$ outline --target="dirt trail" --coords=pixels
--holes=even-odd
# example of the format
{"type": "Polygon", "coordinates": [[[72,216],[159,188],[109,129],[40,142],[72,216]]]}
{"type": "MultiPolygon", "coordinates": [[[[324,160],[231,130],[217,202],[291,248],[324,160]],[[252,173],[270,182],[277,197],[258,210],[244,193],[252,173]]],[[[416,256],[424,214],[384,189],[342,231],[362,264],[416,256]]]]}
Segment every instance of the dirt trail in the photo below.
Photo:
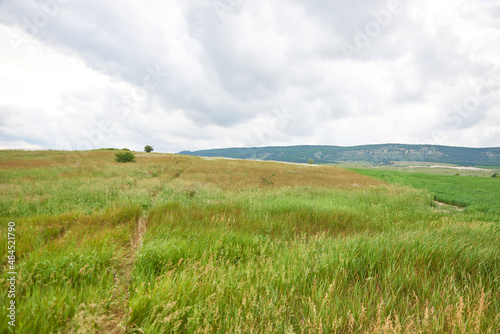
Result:
{"type": "Polygon", "coordinates": [[[145,212],[138,218],[137,227],[131,240],[130,246],[131,244],[130,252],[123,262],[122,266],[115,275],[115,287],[114,287],[112,300],[117,300],[111,315],[106,319],[106,323],[102,329],[107,333],[115,334],[128,333],[127,329],[125,325],[128,316],[129,308],[129,288],[131,283],[131,274],[135,265],[137,252],[142,248],[144,235],[147,229],[148,216],[147,212],[145,212]]]}
{"type": "Polygon", "coordinates": [[[143,237],[146,231],[147,227],[147,213],[144,213],[139,219],[137,229],[135,234],[131,241],[131,244],[133,252],[134,259],[135,261],[135,255],[137,250],[138,250],[142,247],[143,241],[143,237]]]}
{"type": "Polygon", "coordinates": [[[450,209],[453,211],[464,211],[464,208],[459,206],[449,204],[442,202],[437,201],[435,200],[434,202],[438,208],[435,209],[435,211],[442,212],[450,213],[451,211],[445,209],[450,209]]]}

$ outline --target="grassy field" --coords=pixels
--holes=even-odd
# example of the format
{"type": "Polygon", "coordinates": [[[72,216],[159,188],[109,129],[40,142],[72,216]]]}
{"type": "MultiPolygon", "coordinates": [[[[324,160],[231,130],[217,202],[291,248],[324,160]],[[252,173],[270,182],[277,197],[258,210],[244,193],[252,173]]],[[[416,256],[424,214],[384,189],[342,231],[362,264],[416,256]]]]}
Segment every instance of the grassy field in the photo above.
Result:
{"type": "MultiPolygon", "coordinates": [[[[486,215],[480,219],[488,219],[498,221],[500,214],[500,178],[466,176],[456,175],[434,175],[427,173],[403,172],[386,170],[378,168],[374,169],[351,169],[357,172],[364,175],[381,179],[394,184],[400,184],[428,190],[434,195],[436,200],[450,204],[462,207],[467,211],[471,213],[483,213],[486,215]]],[[[441,173],[438,169],[437,173],[441,173]]]]}
{"type": "MultiPolygon", "coordinates": [[[[500,333],[500,228],[496,209],[486,214],[478,209],[447,211],[436,206],[431,193],[401,185],[395,185],[332,166],[317,166],[267,162],[207,159],[167,154],[136,154],[136,163],[119,164],[113,161],[113,151],[71,152],[46,151],[38,152],[0,151],[0,204],[1,228],[0,249],[7,253],[7,222],[16,222],[16,269],[18,273],[16,289],[17,329],[19,333],[226,333],[500,333]]],[[[7,264],[3,261],[0,296],[2,308],[0,332],[7,333],[7,264]]]]}

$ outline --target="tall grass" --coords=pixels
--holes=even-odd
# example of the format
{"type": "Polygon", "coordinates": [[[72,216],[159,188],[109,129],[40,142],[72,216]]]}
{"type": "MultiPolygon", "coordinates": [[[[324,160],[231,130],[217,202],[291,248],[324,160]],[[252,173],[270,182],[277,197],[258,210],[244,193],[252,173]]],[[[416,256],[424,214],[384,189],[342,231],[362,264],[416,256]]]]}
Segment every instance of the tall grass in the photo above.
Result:
{"type": "MultiPolygon", "coordinates": [[[[200,332],[353,333],[493,333],[500,331],[500,230],[494,209],[488,216],[479,215],[472,210],[447,212],[436,210],[432,194],[402,186],[395,186],[336,167],[298,165],[279,163],[206,159],[164,154],[136,154],[137,163],[121,165],[113,161],[113,151],[75,152],[34,152],[4,151],[0,154],[0,215],[3,219],[0,232],[6,236],[6,221],[17,222],[18,330],[23,333],[91,332],[130,333],[200,332]]],[[[6,268],[3,264],[0,286],[2,316],[6,311],[6,268]]],[[[6,321],[0,323],[0,333],[8,330],[6,321]]],[[[0,238],[1,250],[7,247],[5,238],[0,238]]]]}
{"type": "Polygon", "coordinates": [[[434,196],[436,200],[463,207],[470,212],[483,213],[483,219],[497,219],[500,215],[500,178],[448,175],[438,175],[380,170],[376,169],[356,169],[355,171],[368,176],[378,178],[396,184],[401,184],[429,190],[434,196]]]}
{"type": "Polygon", "coordinates": [[[500,267],[498,229],[495,224],[479,222],[461,223],[432,211],[426,198],[415,192],[409,192],[414,206],[420,206],[422,215],[404,209],[409,202],[395,196],[380,197],[380,188],[363,193],[365,198],[371,198],[373,210],[387,215],[371,221],[362,217],[366,206],[351,201],[352,210],[359,214],[341,218],[336,211],[342,205],[346,195],[343,191],[332,191],[311,201],[310,194],[297,191],[294,195],[295,203],[262,200],[246,206],[237,204],[249,202],[240,197],[231,207],[185,207],[179,204],[159,206],[152,208],[144,246],[138,255],[132,287],[130,326],[152,332],[176,331],[237,332],[377,332],[420,332],[494,332],[498,327],[498,275],[500,267]],[[330,219],[317,213],[326,202],[330,207],[330,219]],[[318,210],[302,210],[316,202],[318,210]]]}

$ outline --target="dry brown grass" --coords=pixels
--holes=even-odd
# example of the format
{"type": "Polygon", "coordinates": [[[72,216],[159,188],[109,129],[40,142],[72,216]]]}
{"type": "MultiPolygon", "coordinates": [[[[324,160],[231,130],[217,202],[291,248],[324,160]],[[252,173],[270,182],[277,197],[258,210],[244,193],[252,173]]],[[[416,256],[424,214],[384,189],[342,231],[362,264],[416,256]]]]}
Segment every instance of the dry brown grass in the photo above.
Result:
{"type": "MultiPolygon", "coordinates": [[[[293,186],[298,187],[329,187],[345,188],[375,186],[383,184],[383,182],[343,169],[332,166],[315,166],[263,161],[247,161],[224,159],[205,159],[197,157],[169,154],[150,154],[136,153],[136,162],[131,167],[149,175],[154,175],[163,179],[179,179],[196,182],[213,184],[225,190],[236,190],[249,187],[264,187],[268,186],[279,187],[293,186]]],[[[40,151],[36,152],[2,151],[0,155],[0,169],[27,169],[51,167],[72,167],[71,170],[62,171],[58,176],[64,178],[74,178],[84,176],[92,176],[102,171],[105,166],[120,165],[114,161],[115,151],[64,152],[58,151],[40,151]]]]}
{"type": "Polygon", "coordinates": [[[236,190],[249,187],[288,187],[345,188],[377,186],[385,183],[367,177],[363,177],[356,173],[343,169],[332,166],[319,166],[301,165],[262,161],[245,161],[220,159],[214,160],[208,160],[197,158],[193,158],[193,164],[185,169],[182,174],[182,178],[207,183],[215,184],[225,190],[236,190]]]}
{"type": "Polygon", "coordinates": [[[0,169],[20,169],[33,168],[54,167],[61,166],[76,167],[82,164],[101,164],[114,161],[112,159],[114,152],[112,151],[31,151],[16,151],[4,150],[0,152],[0,169]]]}

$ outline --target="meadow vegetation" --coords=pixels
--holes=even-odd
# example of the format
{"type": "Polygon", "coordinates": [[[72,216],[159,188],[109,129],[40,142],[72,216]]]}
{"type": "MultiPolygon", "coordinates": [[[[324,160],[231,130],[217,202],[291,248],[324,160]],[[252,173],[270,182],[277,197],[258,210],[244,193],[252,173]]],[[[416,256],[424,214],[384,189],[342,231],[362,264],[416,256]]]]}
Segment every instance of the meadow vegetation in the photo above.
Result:
{"type": "Polygon", "coordinates": [[[469,212],[478,214],[483,213],[483,219],[499,221],[500,215],[500,178],[467,176],[457,175],[434,175],[427,173],[422,173],[391,171],[377,168],[373,169],[351,169],[357,172],[364,175],[384,180],[391,183],[405,185],[427,190],[439,201],[462,207],[469,212]]]}
{"type": "MultiPolygon", "coordinates": [[[[136,162],[132,164],[115,163],[113,150],[84,152],[40,151],[36,152],[0,151],[0,214],[2,218],[0,248],[6,252],[7,221],[16,221],[18,287],[17,294],[18,329],[20,333],[166,333],[172,332],[191,333],[235,332],[254,333],[500,333],[500,241],[499,212],[472,205],[465,211],[437,208],[432,192],[389,183],[333,166],[213,159],[157,153],[135,153],[136,162]]],[[[3,320],[6,312],[6,264],[2,263],[0,296],[3,320]]],[[[7,321],[1,321],[0,332],[7,332],[7,321]]],[[[451,199],[462,200],[458,191],[449,195],[451,199]]]]}

